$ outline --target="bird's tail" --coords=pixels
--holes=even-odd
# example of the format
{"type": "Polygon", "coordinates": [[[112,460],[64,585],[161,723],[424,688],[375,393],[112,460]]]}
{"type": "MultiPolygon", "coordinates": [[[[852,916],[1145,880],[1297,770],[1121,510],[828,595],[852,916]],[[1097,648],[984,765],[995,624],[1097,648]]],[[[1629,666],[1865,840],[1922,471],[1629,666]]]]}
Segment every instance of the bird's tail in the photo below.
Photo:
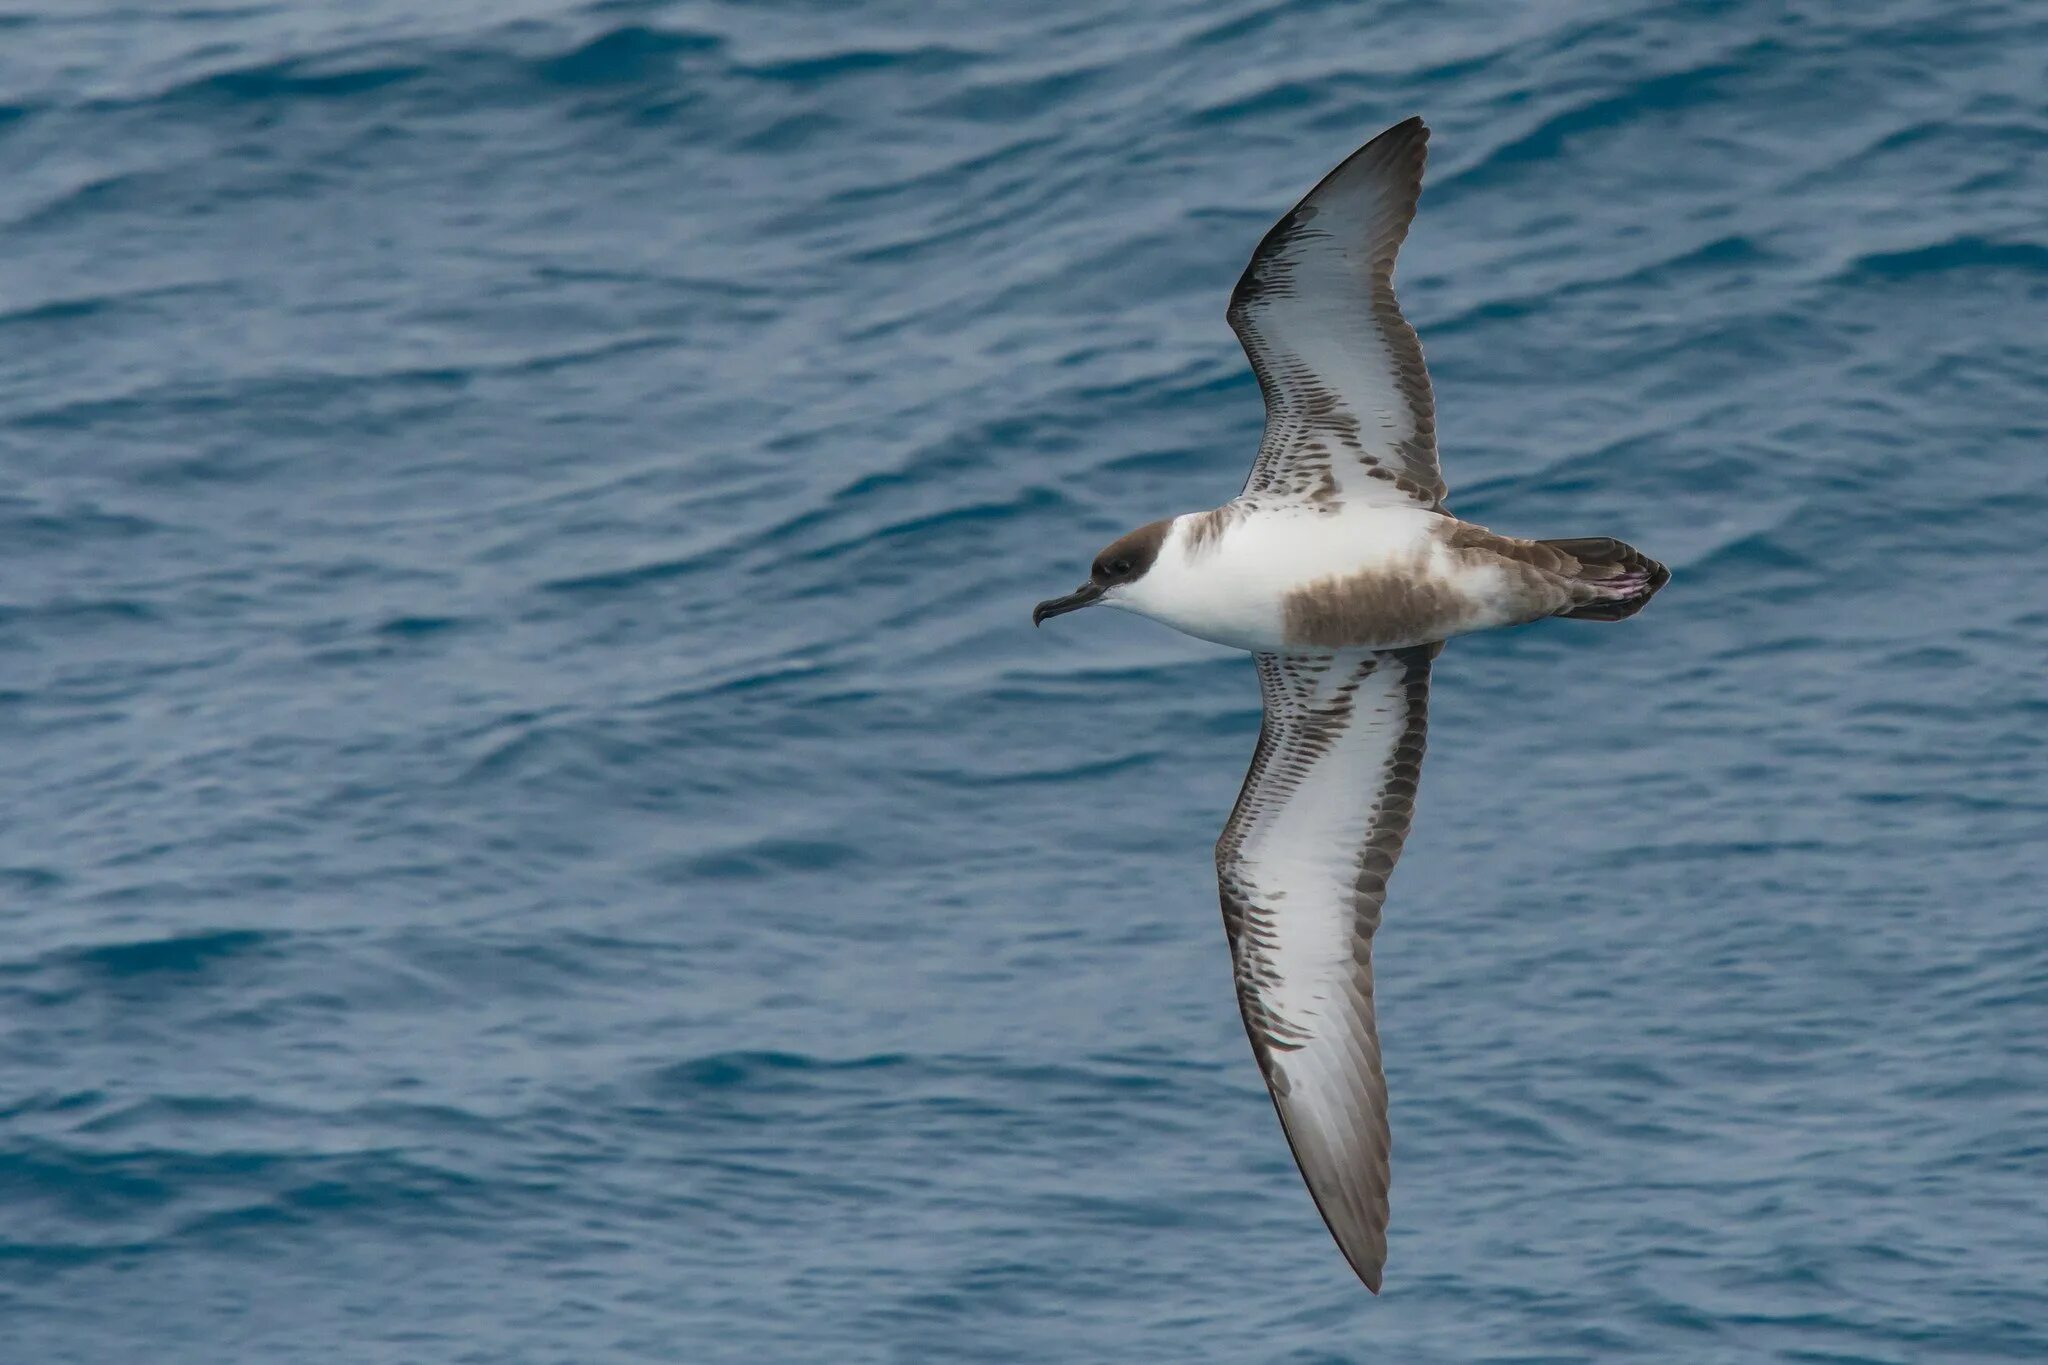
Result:
{"type": "Polygon", "coordinates": [[[1580,565],[1575,581],[1597,592],[1594,598],[1557,614],[1569,619],[1612,621],[1628,618],[1640,610],[1670,578],[1667,568],[1626,543],[1610,538],[1550,539],[1539,543],[1573,557],[1580,565]]]}

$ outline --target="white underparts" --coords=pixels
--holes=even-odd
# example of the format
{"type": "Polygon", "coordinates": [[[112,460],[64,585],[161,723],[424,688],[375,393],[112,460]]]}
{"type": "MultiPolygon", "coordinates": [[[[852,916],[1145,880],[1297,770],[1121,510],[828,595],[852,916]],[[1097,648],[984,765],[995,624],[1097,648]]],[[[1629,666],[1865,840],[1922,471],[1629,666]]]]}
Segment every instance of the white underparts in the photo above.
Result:
{"type": "Polygon", "coordinates": [[[1531,618],[1515,577],[1507,567],[1445,545],[1443,531],[1459,523],[1426,509],[1350,503],[1333,511],[1297,502],[1262,505],[1244,500],[1218,512],[1177,517],[1154,563],[1141,579],[1111,590],[1105,602],[1144,615],[1198,638],[1261,654],[1319,652],[1334,646],[1314,634],[1319,622],[1337,621],[1348,636],[1338,648],[1396,648],[1531,618]]]}

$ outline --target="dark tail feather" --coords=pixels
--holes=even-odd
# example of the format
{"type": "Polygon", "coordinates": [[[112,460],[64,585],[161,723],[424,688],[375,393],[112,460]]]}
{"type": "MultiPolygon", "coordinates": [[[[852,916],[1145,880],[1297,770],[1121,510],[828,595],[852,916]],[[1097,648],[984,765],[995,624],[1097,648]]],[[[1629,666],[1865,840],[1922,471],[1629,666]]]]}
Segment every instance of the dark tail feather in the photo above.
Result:
{"type": "Polygon", "coordinates": [[[1579,581],[1597,586],[1613,578],[1642,581],[1625,595],[1591,601],[1558,614],[1568,619],[1614,621],[1628,618],[1640,610],[1670,578],[1668,570],[1633,547],[1610,537],[1546,540],[1539,543],[1569,555],[1580,563],[1579,581]]]}

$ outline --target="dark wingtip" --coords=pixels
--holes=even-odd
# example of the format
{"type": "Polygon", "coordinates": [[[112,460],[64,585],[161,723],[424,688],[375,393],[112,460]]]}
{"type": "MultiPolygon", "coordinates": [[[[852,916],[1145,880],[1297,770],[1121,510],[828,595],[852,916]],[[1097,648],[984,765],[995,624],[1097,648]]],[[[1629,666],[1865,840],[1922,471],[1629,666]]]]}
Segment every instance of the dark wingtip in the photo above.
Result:
{"type": "Polygon", "coordinates": [[[1431,131],[1420,114],[1409,117],[1389,127],[1372,141],[1391,140],[1397,137],[1412,134],[1420,134],[1419,140],[1426,141],[1431,131]]]}
{"type": "Polygon", "coordinates": [[[1367,1263],[1363,1264],[1350,1258],[1347,1253],[1346,1260],[1364,1286],[1375,1296],[1380,1295],[1382,1282],[1382,1265],[1367,1263]]]}

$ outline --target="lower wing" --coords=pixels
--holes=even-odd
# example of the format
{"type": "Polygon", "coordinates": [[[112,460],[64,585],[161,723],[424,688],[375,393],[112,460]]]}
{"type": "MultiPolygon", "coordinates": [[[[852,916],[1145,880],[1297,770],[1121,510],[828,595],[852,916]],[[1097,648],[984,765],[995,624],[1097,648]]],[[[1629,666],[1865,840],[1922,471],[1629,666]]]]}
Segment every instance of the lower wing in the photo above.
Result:
{"type": "Polygon", "coordinates": [[[1338,1244],[1366,1286],[1378,1292],[1386,1245],[1389,1140],[1384,1079],[1374,1016],[1371,951],[1388,880],[1410,826],[1424,745],[1430,668],[1439,644],[1394,651],[1309,657],[1257,655],[1265,718],[1247,779],[1216,849],[1222,909],[1232,948],[1238,998],[1251,1043],[1308,1188],[1338,1244]]]}

